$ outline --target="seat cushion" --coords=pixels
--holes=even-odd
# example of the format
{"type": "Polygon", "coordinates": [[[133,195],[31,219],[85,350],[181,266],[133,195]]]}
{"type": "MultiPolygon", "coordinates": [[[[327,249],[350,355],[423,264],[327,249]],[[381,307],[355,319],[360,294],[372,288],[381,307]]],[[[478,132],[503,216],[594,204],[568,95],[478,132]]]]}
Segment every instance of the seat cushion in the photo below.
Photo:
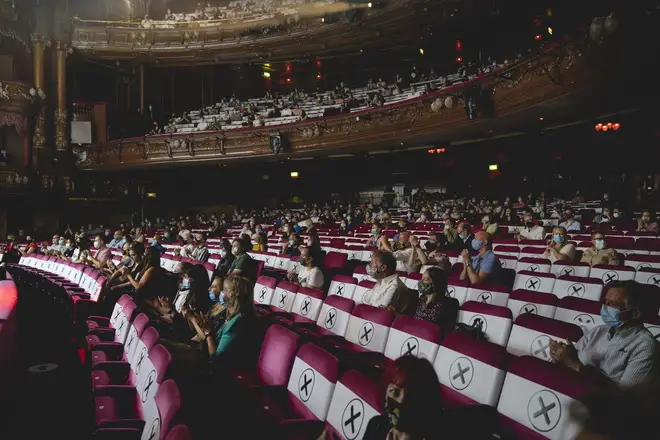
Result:
{"type": "Polygon", "coordinates": [[[111,385],[111,379],[109,375],[105,371],[101,371],[97,370],[98,371],[92,371],[91,375],[92,377],[92,386],[94,390],[98,387],[104,385],[111,385]]]}
{"type": "Polygon", "coordinates": [[[136,419],[140,419],[138,412],[138,396],[136,391],[131,398],[125,399],[123,395],[117,396],[110,395],[106,396],[99,396],[95,397],[95,419],[97,427],[101,427],[105,423],[119,420],[136,419]]]}
{"type": "Polygon", "coordinates": [[[91,356],[91,362],[92,366],[102,362],[104,362],[108,361],[108,357],[106,353],[103,351],[92,351],[91,356]]]}
{"type": "Polygon", "coordinates": [[[255,373],[238,370],[230,370],[228,373],[230,377],[234,378],[238,383],[240,387],[247,389],[258,387],[263,385],[256,377],[255,373]]]}
{"type": "Polygon", "coordinates": [[[90,351],[92,350],[93,346],[101,342],[100,338],[98,336],[94,335],[89,335],[85,337],[85,338],[87,345],[87,350],[90,351]]]}

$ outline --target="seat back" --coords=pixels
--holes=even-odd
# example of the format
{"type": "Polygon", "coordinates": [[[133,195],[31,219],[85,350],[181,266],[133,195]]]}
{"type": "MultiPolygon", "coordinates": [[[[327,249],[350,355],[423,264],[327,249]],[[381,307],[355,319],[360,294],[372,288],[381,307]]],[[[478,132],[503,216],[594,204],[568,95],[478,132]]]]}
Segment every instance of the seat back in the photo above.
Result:
{"type": "Polygon", "coordinates": [[[316,325],[323,329],[331,332],[338,336],[345,337],[351,315],[355,307],[355,301],[335,295],[332,295],[327,297],[320,311],[316,325]]]}
{"type": "Polygon", "coordinates": [[[467,301],[474,301],[497,306],[506,306],[508,301],[510,289],[509,287],[493,284],[483,283],[469,287],[467,294],[467,301]]]}
{"type": "Polygon", "coordinates": [[[636,270],[631,267],[625,266],[603,265],[596,265],[591,268],[590,277],[593,278],[600,278],[604,285],[611,282],[620,280],[622,281],[635,279],[636,270]]]}
{"type": "Polygon", "coordinates": [[[386,344],[393,318],[393,314],[391,311],[363,304],[356,306],[349,320],[345,338],[348,341],[354,344],[362,350],[383,353],[386,344]]]}
{"type": "Polygon", "coordinates": [[[526,356],[512,361],[508,369],[497,409],[507,420],[514,432],[519,433],[516,437],[535,438],[541,436],[555,440],[575,438],[582,427],[570,416],[575,406],[581,406],[578,400],[598,390],[588,377],[558,365],[543,361],[534,357],[526,356]],[[533,435],[529,431],[538,434],[533,435]]]}
{"type": "Polygon", "coordinates": [[[468,291],[469,287],[469,282],[456,279],[454,280],[448,280],[447,292],[446,292],[449,297],[453,298],[458,300],[459,305],[463,305],[467,300],[468,291]]]}
{"type": "Polygon", "coordinates": [[[295,296],[299,289],[298,285],[285,281],[280,281],[272,295],[271,306],[275,311],[291,312],[295,296]]]}
{"type": "Polygon", "coordinates": [[[177,385],[173,380],[169,379],[160,384],[154,398],[154,404],[144,408],[143,415],[145,423],[142,434],[141,440],[158,440],[166,438],[169,440],[171,438],[184,440],[190,437],[170,437],[168,432],[173,420],[181,408],[181,396],[177,385]]]}
{"type": "Polygon", "coordinates": [[[568,276],[562,276],[556,280],[552,293],[556,295],[560,299],[564,297],[569,296],[597,301],[601,300],[603,285],[602,279],[596,278],[591,278],[568,276]]]}
{"type": "Polygon", "coordinates": [[[144,365],[145,360],[151,350],[156,344],[160,336],[154,327],[148,327],[143,332],[136,344],[136,348],[134,349],[134,353],[132,357],[128,358],[131,370],[130,374],[133,381],[137,378],[144,365]]]}
{"type": "Polygon", "coordinates": [[[467,301],[461,308],[458,315],[458,322],[472,326],[478,324],[480,324],[484,333],[489,341],[502,346],[506,346],[512,325],[512,315],[510,310],[505,307],[491,305],[472,301],[467,301]]]}
{"type": "Polygon", "coordinates": [[[155,396],[160,385],[166,376],[169,367],[172,361],[171,353],[162,345],[158,344],[153,347],[144,361],[137,376],[136,388],[138,396],[138,400],[142,405],[145,408],[151,405],[155,405],[155,396]]]}
{"type": "Polygon", "coordinates": [[[288,384],[288,390],[295,398],[291,399],[294,409],[300,414],[307,414],[311,412],[315,418],[322,421],[326,420],[329,407],[339,374],[339,359],[313,343],[305,343],[299,350],[295,358],[288,384]]]}
{"type": "Polygon", "coordinates": [[[376,284],[375,282],[367,279],[359,282],[355,288],[352,299],[354,300],[356,304],[362,304],[365,300],[367,298],[371,295],[373,288],[376,284]]]}
{"type": "Polygon", "coordinates": [[[353,277],[355,277],[358,281],[359,282],[365,281],[366,280],[374,282],[376,281],[373,277],[369,276],[366,271],[366,266],[356,266],[354,270],[353,277]]]}
{"type": "Polygon", "coordinates": [[[292,331],[280,325],[271,325],[266,332],[257,365],[257,378],[265,385],[271,386],[276,385],[283,386],[287,384],[299,342],[300,336],[292,331]]]}
{"type": "Polygon", "coordinates": [[[349,256],[345,253],[335,252],[328,252],[325,257],[323,263],[323,267],[324,271],[335,271],[343,269],[346,265],[349,256]]]}
{"type": "Polygon", "coordinates": [[[137,348],[140,337],[149,323],[149,317],[143,313],[141,313],[135,318],[130,326],[124,346],[125,359],[129,360],[133,357],[137,348]]]}
{"type": "Polygon", "coordinates": [[[585,332],[595,326],[604,324],[600,315],[601,303],[585,299],[574,297],[565,297],[559,299],[554,318],[561,321],[578,325],[585,332]]]}
{"type": "Polygon", "coordinates": [[[550,273],[552,266],[550,260],[541,258],[537,258],[523,257],[518,262],[516,268],[516,272],[527,271],[534,273],[550,273]]]}
{"type": "Polygon", "coordinates": [[[547,293],[552,293],[556,279],[554,274],[531,271],[520,271],[516,274],[513,289],[522,289],[547,293]]]}
{"type": "Polygon", "coordinates": [[[576,342],[582,337],[583,333],[579,326],[554,319],[531,314],[523,314],[515,320],[507,345],[507,351],[511,354],[517,356],[523,356],[527,355],[536,357],[547,362],[551,362],[550,351],[550,340],[556,340],[568,343],[567,341],[576,342]]]}
{"type": "Polygon", "coordinates": [[[355,291],[356,287],[358,283],[357,279],[351,276],[339,275],[335,275],[332,280],[328,291],[328,295],[337,295],[342,296],[349,299],[353,299],[353,295],[355,291]]]}
{"type": "Polygon", "coordinates": [[[581,277],[589,277],[591,269],[590,265],[586,263],[571,263],[557,260],[553,263],[551,269],[551,273],[558,277],[572,276],[581,277]]]}
{"type": "Polygon", "coordinates": [[[273,294],[277,284],[277,280],[274,278],[266,276],[260,276],[254,286],[254,303],[259,304],[269,305],[272,300],[273,294]]]}
{"type": "Polygon", "coordinates": [[[345,373],[337,382],[328,413],[326,427],[331,437],[348,440],[362,440],[369,422],[373,417],[382,414],[382,397],[379,387],[372,380],[355,370],[351,370],[345,373]]]}
{"type": "Polygon", "coordinates": [[[411,355],[426,359],[432,362],[435,358],[437,353],[441,338],[441,329],[439,325],[427,321],[404,315],[399,315],[394,320],[391,327],[385,348],[384,355],[391,360],[395,360],[404,355],[411,355]]]}
{"type": "Polygon", "coordinates": [[[434,363],[434,367],[442,387],[443,392],[464,403],[477,403],[496,407],[505,375],[505,371],[509,357],[504,347],[485,341],[475,339],[462,333],[450,332],[445,338],[440,346],[434,363]],[[457,399],[454,393],[458,393],[468,399],[457,399]]]}
{"type": "Polygon", "coordinates": [[[510,296],[507,306],[511,311],[513,320],[523,314],[534,314],[550,318],[554,317],[558,300],[554,294],[525,290],[514,290],[510,296]]]}
{"type": "Polygon", "coordinates": [[[308,323],[315,323],[317,320],[322,307],[325,294],[320,290],[300,287],[293,301],[293,304],[290,311],[293,315],[294,321],[308,323]]]}
{"type": "Polygon", "coordinates": [[[422,278],[422,273],[418,272],[414,273],[412,273],[408,274],[405,278],[402,278],[402,280],[409,289],[413,290],[418,291],[418,288],[419,282],[422,278]]]}
{"type": "Polygon", "coordinates": [[[123,344],[125,343],[130,327],[130,324],[134,314],[137,307],[133,301],[130,302],[124,305],[119,316],[114,325],[115,331],[115,342],[123,344]]]}

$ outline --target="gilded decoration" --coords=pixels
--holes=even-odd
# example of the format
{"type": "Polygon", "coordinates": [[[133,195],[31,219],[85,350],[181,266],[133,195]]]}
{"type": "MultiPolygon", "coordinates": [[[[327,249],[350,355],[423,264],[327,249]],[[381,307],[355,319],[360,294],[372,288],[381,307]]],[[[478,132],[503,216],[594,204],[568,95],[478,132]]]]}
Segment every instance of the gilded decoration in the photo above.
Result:
{"type": "Polygon", "coordinates": [[[55,119],[55,145],[58,150],[65,150],[69,143],[68,141],[67,126],[67,109],[56,109],[54,113],[55,119]]]}
{"type": "Polygon", "coordinates": [[[45,129],[45,116],[43,107],[38,110],[35,125],[35,129],[33,139],[33,143],[34,147],[41,148],[46,146],[45,129]]]}
{"type": "Polygon", "coordinates": [[[0,125],[5,126],[14,126],[20,135],[24,135],[27,131],[27,115],[29,115],[30,107],[40,99],[37,95],[35,90],[25,83],[12,81],[0,81],[0,125]]]}

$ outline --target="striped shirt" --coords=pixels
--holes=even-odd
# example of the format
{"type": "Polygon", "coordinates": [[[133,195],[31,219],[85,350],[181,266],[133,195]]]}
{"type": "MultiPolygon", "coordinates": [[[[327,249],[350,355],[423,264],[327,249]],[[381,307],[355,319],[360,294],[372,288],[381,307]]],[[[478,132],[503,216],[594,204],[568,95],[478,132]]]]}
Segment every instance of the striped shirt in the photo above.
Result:
{"type": "Polygon", "coordinates": [[[196,247],[192,252],[192,256],[191,254],[192,259],[197,260],[202,262],[206,262],[207,261],[209,257],[209,253],[208,249],[204,246],[205,247],[196,247]]]}
{"type": "Polygon", "coordinates": [[[657,374],[657,364],[658,347],[657,342],[648,330],[641,325],[632,327],[619,331],[612,331],[606,324],[590,329],[575,345],[580,362],[584,365],[592,366],[600,370],[607,377],[621,386],[632,386],[649,382],[654,379],[657,374]]]}

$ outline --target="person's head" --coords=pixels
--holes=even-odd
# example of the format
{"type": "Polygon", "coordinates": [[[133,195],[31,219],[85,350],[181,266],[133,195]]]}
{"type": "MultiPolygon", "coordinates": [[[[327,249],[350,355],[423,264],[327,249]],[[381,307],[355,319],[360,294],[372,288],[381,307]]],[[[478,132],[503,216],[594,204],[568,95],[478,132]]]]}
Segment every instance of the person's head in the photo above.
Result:
{"type": "Polygon", "coordinates": [[[228,314],[227,320],[237,315],[250,316],[255,316],[256,312],[254,307],[253,294],[253,284],[246,278],[236,275],[232,275],[225,279],[223,286],[224,298],[226,302],[228,314]]]}
{"type": "Polygon", "coordinates": [[[300,236],[298,233],[294,233],[289,236],[289,240],[288,245],[291,247],[298,247],[301,243],[302,241],[300,236]]]}
{"type": "Polygon", "coordinates": [[[162,239],[163,238],[159,235],[161,234],[154,234],[153,238],[152,239],[152,243],[155,244],[159,243],[162,239]]]}
{"type": "Polygon", "coordinates": [[[595,230],[591,233],[592,242],[594,247],[599,250],[603,250],[607,248],[607,243],[605,238],[605,234],[601,231],[595,230]]]}
{"type": "Polygon", "coordinates": [[[446,295],[447,285],[447,276],[444,270],[438,267],[431,267],[424,272],[418,286],[418,290],[421,297],[427,299],[430,304],[438,300],[438,298],[446,295]]]}
{"type": "Polygon", "coordinates": [[[196,239],[197,237],[197,246],[200,248],[204,247],[206,242],[206,235],[203,233],[198,233],[196,239]]]}
{"type": "Polygon", "coordinates": [[[562,226],[558,226],[553,229],[553,241],[558,244],[561,245],[565,244],[567,240],[567,230],[562,226]]]}
{"type": "Polygon", "coordinates": [[[611,216],[611,212],[609,208],[605,207],[604,209],[603,207],[602,216],[604,218],[609,218],[611,216]]]}
{"type": "Polygon", "coordinates": [[[381,233],[382,229],[379,223],[374,222],[371,229],[372,236],[379,236],[381,233]]]}
{"type": "Polygon", "coordinates": [[[235,239],[232,244],[231,254],[237,257],[245,253],[246,249],[245,245],[245,241],[240,239],[235,239]]]}
{"type": "Polygon", "coordinates": [[[574,214],[571,208],[566,208],[564,211],[563,216],[564,220],[568,221],[573,219],[574,215],[574,214]]]}
{"type": "Polygon", "coordinates": [[[646,222],[650,222],[651,220],[651,214],[649,210],[644,210],[642,213],[641,217],[642,221],[646,222]]]}
{"type": "Polygon", "coordinates": [[[401,246],[405,246],[409,244],[410,240],[411,233],[408,231],[404,231],[400,233],[399,232],[398,241],[401,246]]]}
{"type": "Polygon", "coordinates": [[[215,276],[211,282],[209,289],[209,298],[212,302],[216,302],[223,303],[224,301],[224,295],[222,291],[223,287],[223,277],[215,276]]]}
{"type": "Polygon", "coordinates": [[[367,267],[367,273],[375,279],[382,279],[395,274],[397,265],[395,257],[391,252],[380,250],[374,250],[372,253],[372,257],[371,261],[367,267]]]}
{"type": "Polygon", "coordinates": [[[523,221],[525,225],[525,226],[532,227],[534,224],[534,219],[532,213],[526,211],[523,217],[523,221]]]}
{"type": "Polygon", "coordinates": [[[603,323],[612,328],[619,328],[625,325],[639,322],[641,317],[642,299],[641,285],[635,281],[630,280],[628,281],[616,281],[612,282],[606,286],[607,291],[601,309],[601,316],[603,323]]]}
{"type": "Polygon", "coordinates": [[[474,240],[473,238],[471,245],[473,250],[483,253],[487,252],[492,246],[492,240],[491,235],[484,231],[480,231],[475,234],[474,240]]]}
{"type": "Polygon", "coordinates": [[[407,220],[404,218],[400,218],[398,222],[398,226],[401,230],[405,230],[407,228],[408,224],[407,220]]]}
{"type": "Polygon", "coordinates": [[[300,249],[300,263],[305,267],[310,269],[317,266],[317,262],[309,248],[310,247],[302,246],[298,249],[300,249]]]}
{"type": "Polygon", "coordinates": [[[105,239],[103,235],[98,235],[95,237],[94,246],[97,250],[98,249],[105,247],[105,239]]]}
{"type": "Polygon", "coordinates": [[[437,426],[438,415],[442,407],[441,395],[438,391],[440,384],[432,364],[427,360],[411,355],[407,355],[399,358],[388,367],[383,376],[382,383],[385,393],[384,412],[391,426],[396,428],[400,432],[408,434],[413,438],[435,438],[437,426]]]}
{"type": "Polygon", "coordinates": [[[114,233],[113,238],[118,241],[122,239],[123,234],[122,231],[118,230],[117,229],[114,233]]]}
{"type": "Polygon", "coordinates": [[[148,269],[153,267],[158,268],[160,267],[160,253],[158,249],[154,247],[149,247],[144,249],[144,253],[142,259],[142,270],[144,273],[148,269]]]}
{"type": "Polygon", "coordinates": [[[130,243],[128,250],[128,256],[134,260],[135,261],[140,261],[142,258],[144,254],[145,250],[144,245],[141,243],[136,242],[131,244],[130,243]]]}
{"type": "Polygon", "coordinates": [[[59,242],[59,238],[60,238],[59,234],[54,234],[52,238],[52,243],[53,245],[57,245],[59,242]]]}
{"type": "Polygon", "coordinates": [[[460,223],[457,229],[457,233],[458,232],[460,237],[465,241],[471,234],[471,226],[470,224],[466,222],[461,222],[463,223],[460,223]]]}
{"type": "Polygon", "coordinates": [[[182,287],[188,288],[190,292],[186,298],[185,305],[187,309],[205,312],[210,308],[210,302],[208,293],[210,283],[208,273],[205,267],[200,264],[194,264],[184,270],[182,277],[182,287]]]}

